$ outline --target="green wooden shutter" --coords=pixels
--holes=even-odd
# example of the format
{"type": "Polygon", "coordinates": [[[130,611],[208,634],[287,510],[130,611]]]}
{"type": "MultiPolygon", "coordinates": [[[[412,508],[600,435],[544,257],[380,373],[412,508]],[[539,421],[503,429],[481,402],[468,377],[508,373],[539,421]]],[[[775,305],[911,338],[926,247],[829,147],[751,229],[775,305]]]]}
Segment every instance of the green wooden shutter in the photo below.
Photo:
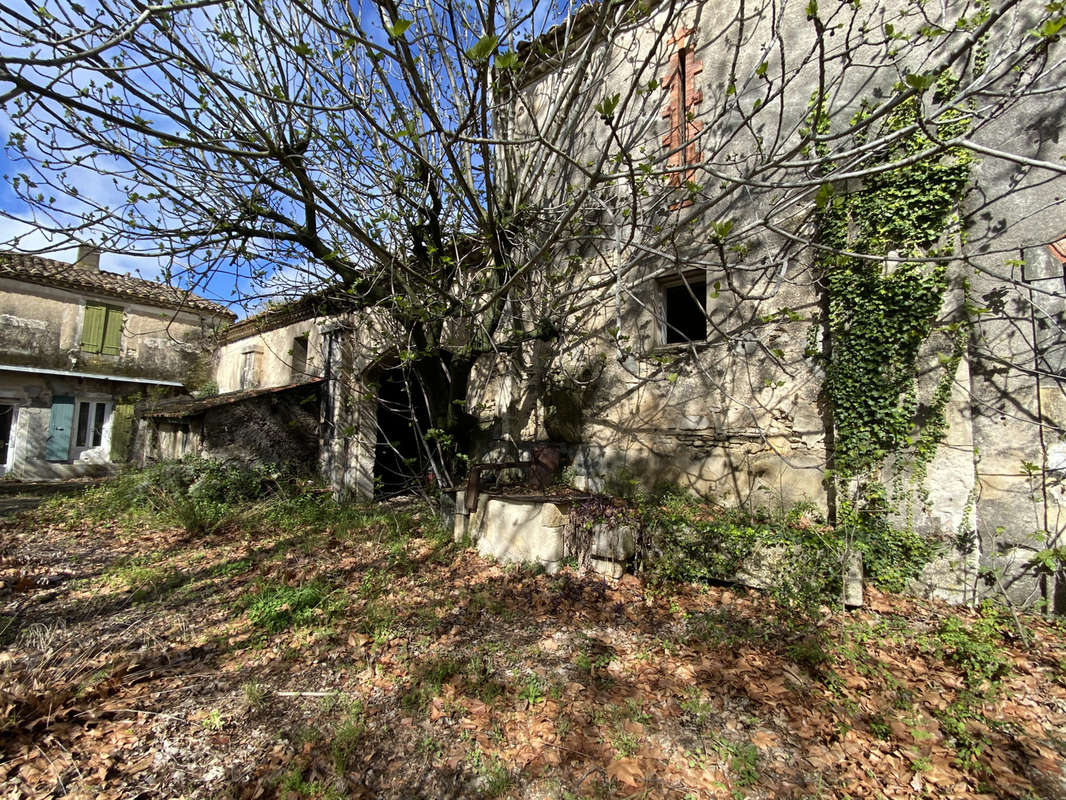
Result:
{"type": "Polygon", "coordinates": [[[69,457],[71,437],[71,429],[74,417],[74,398],[70,396],[53,396],[50,417],[48,437],[46,443],[46,461],[66,461],[69,457]]]}
{"type": "Polygon", "coordinates": [[[106,355],[119,355],[123,320],[123,309],[109,306],[106,310],[106,319],[103,334],[101,352],[106,355]]]}
{"type": "Polygon", "coordinates": [[[115,404],[112,416],[110,460],[114,462],[126,462],[133,432],[134,405],[127,403],[115,404]]]}
{"type": "Polygon", "coordinates": [[[103,342],[107,308],[102,305],[87,304],[85,305],[83,327],[81,349],[91,353],[100,353],[103,342]]]}

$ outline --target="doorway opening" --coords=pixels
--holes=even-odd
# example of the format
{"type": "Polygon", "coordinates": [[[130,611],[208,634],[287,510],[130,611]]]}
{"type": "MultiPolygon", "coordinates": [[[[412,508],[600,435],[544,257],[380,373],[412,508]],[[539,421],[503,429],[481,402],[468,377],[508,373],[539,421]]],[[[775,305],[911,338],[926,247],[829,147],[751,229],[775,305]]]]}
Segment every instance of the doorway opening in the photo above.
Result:
{"type": "Polygon", "coordinates": [[[384,370],[378,374],[377,429],[374,470],[375,497],[380,498],[394,496],[422,486],[426,479],[428,464],[419,432],[425,430],[426,414],[421,403],[413,402],[406,375],[401,366],[384,370]]]}
{"type": "Polygon", "coordinates": [[[0,474],[6,473],[9,468],[13,449],[12,433],[15,406],[6,404],[0,404],[0,474]]]}

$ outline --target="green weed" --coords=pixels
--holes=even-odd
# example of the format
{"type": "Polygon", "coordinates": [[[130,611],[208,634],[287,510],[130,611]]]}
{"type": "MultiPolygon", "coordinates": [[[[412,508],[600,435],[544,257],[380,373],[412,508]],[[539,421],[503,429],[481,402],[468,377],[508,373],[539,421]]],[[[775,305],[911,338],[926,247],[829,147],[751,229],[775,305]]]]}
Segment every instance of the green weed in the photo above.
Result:
{"type": "Polygon", "coordinates": [[[308,626],[326,621],[346,605],[346,599],[343,593],[328,588],[317,580],[297,586],[293,586],[272,582],[265,583],[246,599],[248,617],[253,626],[274,633],[295,626],[308,626]]]}
{"type": "Polygon", "coordinates": [[[758,763],[758,748],[750,742],[731,743],[724,741],[720,741],[717,748],[720,756],[727,761],[729,768],[735,777],[735,781],[739,786],[746,787],[754,784],[759,780],[758,763]]]}
{"type": "Polygon", "coordinates": [[[330,748],[334,768],[338,774],[344,774],[349,769],[367,730],[364,714],[364,706],[360,703],[355,703],[338,727],[334,730],[330,748]]]}

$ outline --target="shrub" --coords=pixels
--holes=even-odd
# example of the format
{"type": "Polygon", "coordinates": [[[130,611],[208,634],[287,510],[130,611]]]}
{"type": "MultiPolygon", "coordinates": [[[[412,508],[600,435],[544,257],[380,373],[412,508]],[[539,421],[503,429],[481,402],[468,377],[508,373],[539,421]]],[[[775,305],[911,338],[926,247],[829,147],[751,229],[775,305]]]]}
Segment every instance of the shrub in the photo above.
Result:
{"type": "Polygon", "coordinates": [[[278,475],[262,467],[224,462],[198,457],[188,457],[180,461],[167,461],[153,464],[141,470],[127,472],[90,496],[90,505],[96,513],[112,517],[127,513],[148,513],[183,527],[190,534],[211,533],[232,522],[243,513],[243,505],[278,494],[281,487],[278,475]]]}
{"type": "Polygon", "coordinates": [[[766,588],[778,602],[810,615],[816,615],[820,605],[834,603],[840,597],[844,544],[831,528],[810,523],[804,508],[775,521],[767,511],[724,508],[676,489],[647,497],[633,511],[641,530],[637,562],[657,581],[735,581],[743,569],[757,567],[760,561],[767,562],[761,571],[769,584],[766,588]]]}

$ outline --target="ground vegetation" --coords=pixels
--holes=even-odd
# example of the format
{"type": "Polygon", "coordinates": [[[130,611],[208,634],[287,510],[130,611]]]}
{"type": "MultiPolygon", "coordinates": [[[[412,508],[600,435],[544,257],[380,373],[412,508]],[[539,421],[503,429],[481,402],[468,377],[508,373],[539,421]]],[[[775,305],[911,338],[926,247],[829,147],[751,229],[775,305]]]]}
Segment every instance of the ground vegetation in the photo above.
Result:
{"type": "Polygon", "coordinates": [[[479,797],[723,797],[1058,798],[1066,787],[1066,633],[1058,621],[1024,615],[1025,641],[996,606],[965,610],[870,589],[863,610],[828,615],[817,629],[798,624],[794,609],[764,594],[723,585],[626,577],[614,583],[569,566],[556,575],[494,563],[455,543],[436,515],[418,504],[339,505],[307,486],[232,500],[226,523],[195,533],[150,504],[123,505],[134,478],[0,521],[0,753],[0,779],[11,796],[125,798],[139,794],[200,798],[479,797]]]}

